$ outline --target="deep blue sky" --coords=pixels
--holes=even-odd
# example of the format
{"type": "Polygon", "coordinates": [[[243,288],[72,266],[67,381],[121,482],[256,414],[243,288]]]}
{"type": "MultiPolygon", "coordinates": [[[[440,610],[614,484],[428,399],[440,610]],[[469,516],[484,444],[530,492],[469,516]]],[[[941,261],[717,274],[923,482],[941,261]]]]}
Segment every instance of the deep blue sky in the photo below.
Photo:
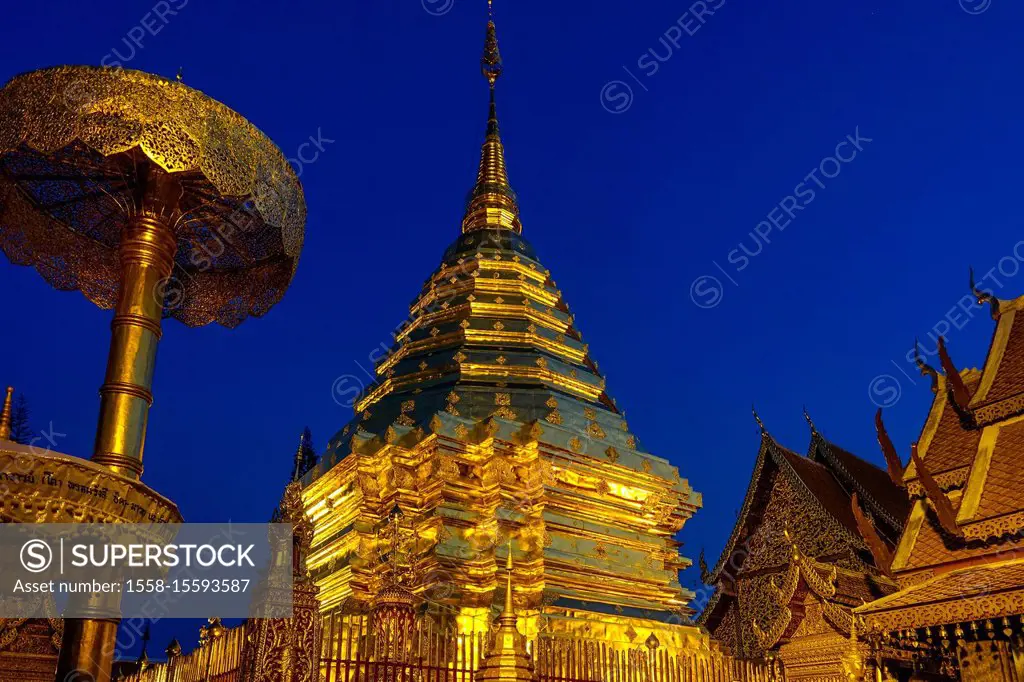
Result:
{"type": "MultiPolygon", "coordinates": [[[[705,507],[682,532],[687,556],[720,551],[742,499],[759,443],[751,402],[776,438],[802,452],[807,446],[805,404],[824,434],[862,456],[881,462],[874,438],[869,383],[880,374],[896,376],[903,392],[886,417],[905,456],[931,396],[902,359],[916,335],[925,338],[966,292],[968,264],[984,273],[1007,257],[990,286],[1005,298],[1024,294],[1024,275],[1013,255],[1020,231],[1022,56],[1019,39],[1024,4],[1009,0],[961,0],[923,0],[859,2],[707,0],[720,9],[697,24],[685,3],[497,1],[498,27],[506,70],[499,87],[500,114],[512,181],[521,199],[525,234],[552,270],[617,398],[646,449],[673,461],[704,496],[705,507]],[[741,272],[728,259],[742,245],[757,250],[750,232],[856,128],[870,141],[815,197],[741,272]],[[707,274],[725,283],[719,306],[703,310],[691,301],[691,282],[707,274]],[[613,79],[627,82],[635,95],[628,109],[613,115],[602,106],[602,89],[613,79]],[[651,74],[651,48],[665,61],[651,74]]],[[[290,157],[312,134],[335,140],[302,174],[309,210],[305,251],[290,293],[270,314],[232,331],[168,323],[159,357],[144,481],[178,502],[188,521],[265,520],[280,494],[301,427],[311,426],[318,449],[350,416],[332,400],[331,383],[342,374],[361,376],[370,353],[406,315],[408,303],[458,231],[464,197],[472,182],[485,121],[486,89],[478,70],[485,0],[458,0],[441,16],[448,0],[382,0],[356,3],[190,0],[154,34],[125,66],[170,76],[183,66],[184,81],[233,107],[272,137],[290,157]]],[[[28,393],[39,430],[53,424],[62,451],[87,457],[92,445],[110,318],[76,293],[53,293],[33,270],[2,265],[0,275],[5,320],[0,339],[0,380],[28,393]]],[[[154,7],[147,1],[11,3],[0,29],[0,78],[60,63],[98,63],[115,48],[128,57],[124,36],[154,7]]],[[[973,319],[956,315],[948,344],[960,366],[981,364],[993,323],[975,309],[973,319]]],[[[626,103],[621,83],[603,91],[612,109],[626,103]]],[[[892,382],[883,378],[878,398],[892,402],[892,382]]],[[[703,304],[713,300],[707,279],[696,288],[703,304]]]]}

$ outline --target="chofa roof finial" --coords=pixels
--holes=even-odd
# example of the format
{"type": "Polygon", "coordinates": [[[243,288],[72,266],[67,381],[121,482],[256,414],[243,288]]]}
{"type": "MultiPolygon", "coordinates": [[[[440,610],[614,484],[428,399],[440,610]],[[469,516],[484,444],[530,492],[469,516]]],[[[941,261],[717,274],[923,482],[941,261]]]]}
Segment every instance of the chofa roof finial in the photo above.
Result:
{"type": "Polygon", "coordinates": [[[919,341],[915,337],[914,350],[914,360],[922,376],[929,376],[931,380],[931,389],[932,393],[937,393],[938,387],[938,372],[924,361],[921,355],[919,341]]]}
{"type": "Polygon", "coordinates": [[[998,320],[1000,313],[1000,300],[990,291],[983,291],[976,286],[973,269],[973,267],[969,268],[970,287],[979,304],[989,303],[991,316],[994,320],[998,320]]]}

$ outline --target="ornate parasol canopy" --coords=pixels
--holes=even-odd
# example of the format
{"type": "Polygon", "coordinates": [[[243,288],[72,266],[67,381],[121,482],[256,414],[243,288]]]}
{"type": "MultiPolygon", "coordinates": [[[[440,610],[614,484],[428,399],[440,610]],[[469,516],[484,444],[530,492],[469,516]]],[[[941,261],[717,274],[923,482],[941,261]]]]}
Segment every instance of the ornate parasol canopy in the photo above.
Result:
{"type": "Polygon", "coordinates": [[[143,207],[146,186],[156,174],[169,174],[178,203],[165,209],[176,244],[172,273],[160,286],[163,314],[195,327],[215,321],[232,328],[250,315],[261,316],[280,300],[293,277],[303,242],[305,203],[298,179],[276,145],[236,112],[184,84],[137,71],[81,66],[60,66],[16,76],[0,92],[0,248],[14,264],[31,265],[57,290],[79,290],[99,307],[112,308],[117,303],[122,269],[119,248],[130,221],[143,207]]]}

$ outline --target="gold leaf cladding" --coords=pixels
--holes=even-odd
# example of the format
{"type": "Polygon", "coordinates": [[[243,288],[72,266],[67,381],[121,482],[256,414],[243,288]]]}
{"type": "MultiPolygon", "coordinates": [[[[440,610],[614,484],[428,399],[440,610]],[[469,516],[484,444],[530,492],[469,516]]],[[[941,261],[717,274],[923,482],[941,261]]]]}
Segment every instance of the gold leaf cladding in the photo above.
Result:
{"type": "Polygon", "coordinates": [[[535,334],[537,331],[538,327],[534,323],[530,323],[530,324],[527,328],[527,329],[531,334],[535,334]]]}
{"type": "Polygon", "coordinates": [[[652,467],[650,461],[646,459],[643,459],[641,467],[645,473],[651,473],[652,467]]]}
{"type": "Polygon", "coordinates": [[[468,437],[469,433],[468,428],[463,424],[458,424],[455,428],[455,434],[460,440],[464,440],[468,437]]]}
{"type": "Polygon", "coordinates": [[[596,422],[591,422],[587,428],[588,434],[592,437],[598,439],[602,439],[606,437],[606,434],[600,425],[596,422]]]}
{"type": "Polygon", "coordinates": [[[594,409],[590,407],[586,407],[584,410],[584,415],[586,419],[591,420],[596,420],[596,413],[594,409]]]}
{"type": "Polygon", "coordinates": [[[635,450],[636,448],[636,441],[635,436],[629,435],[626,439],[626,443],[628,448],[635,450]]]}
{"type": "Polygon", "coordinates": [[[365,421],[369,419],[372,416],[370,411],[366,410],[364,410],[361,416],[361,421],[365,421]]]}
{"type": "Polygon", "coordinates": [[[466,360],[468,356],[459,350],[453,357],[456,362],[461,363],[466,360]]]}
{"type": "Polygon", "coordinates": [[[627,433],[629,429],[628,424],[626,421],[622,421],[620,425],[621,430],[627,433]]]}
{"type": "Polygon", "coordinates": [[[475,295],[471,294],[470,293],[467,297],[467,300],[471,302],[474,302],[476,299],[475,295]]]}
{"type": "Polygon", "coordinates": [[[432,337],[436,337],[440,332],[439,328],[435,327],[433,327],[429,332],[432,337]]]}
{"type": "Polygon", "coordinates": [[[401,402],[401,413],[406,414],[413,411],[415,408],[415,400],[409,400],[401,402]]]}
{"type": "Polygon", "coordinates": [[[440,463],[439,473],[443,480],[454,480],[459,478],[460,474],[458,465],[454,459],[447,456],[442,456],[440,463]]]}
{"type": "Polygon", "coordinates": [[[550,396],[545,404],[548,408],[555,409],[559,406],[558,400],[554,396],[550,396]]]}
{"type": "Polygon", "coordinates": [[[425,361],[421,361],[418,366],[421,371],[423,371],[427,369],[428,365],[425,361]]]}
{"type": "Polygon", "coordinates": [[[39,165],[59,169],[53,182],[44,183],[50,210],[21,211],[13,185],[19,172],[8,167],[0,193],[4,198],[4,239],[8,254],[24,265],[34,265],[47,281],[63,289],[79,287],[88,299],[102,308],[113,308],[117,301],[118,248],[109,248],[127,223],[129,211],[115,210],[112,193],[129,198],[139,186],[138,178],[111,159],[135,149],[139,165],[147,158],[165,171],[189,178],[183,185],[185,202],[204,207],[177,226],[181,244],[211,242],[230,229],[232,249],[203,252],[204,267],[196,268],[196,259],[180,258],[176,268],[181,304],[163,312],[195,327],[215,322],[234,328],[250,314],[262,315],[280,299],[289,284],[302,248],[306,209],[299,181],[276,145],[236,112],[182,83],[133,70],[80,66],[59,66],[16,76],[4,87],[0,101],[0,155],[13,151],[20,158],[50,156],[42,165],[33,159],[31,172],[40,173],[39,165]],[[70,201],[73,191],[82,201],[70,201]],[[75,175],[81,180],[59,178],[75,175]]]}
{"type": "Polygon", "coordinates": [[[464,319],[460,322],[459,326],[463,329],[466,329],[470,327],[470,323],[468,319],[464,319]]]}
{"type": "Polygon", "coordinates": [[[607,495],[610,491],[610,485],[606,480],[602,479],[596,483],[595,488],[596,492],[602,495],[607,495]]]}
{"type": "Polygon", "coordinates": [[[502,304],[506,301],[500,296],[499,296],[495,298],[495,303],[502,304]]]}
{"type": "Polygon", "coordinates": [[[492,414],[495,416],[510,420],[517,420],[517,413],[513,410],[506,406],[502,406],[492,414]]]}
{"type": "Polygon", "coordinates": [[[493,328],[498,331],[501,331],[505,329],[505,325],[500,321],[497,321],[493,324],[493,328]]]}
{"type": "Polygon", "coordinates": [[[616,448],[609,446],[605,451],[606,458],[613,463],[617,462],[620,455],[616,448]]]}
{"type": "Polygon", "coordinates": [[[440,306],[442,310],[445,310],[449,309],[450,305],[449,301],[445,300],[440,306]]]}
{"type": "Polygon", "coordinates": [[[495,405],[507,406],[511,405],[511,395],[506,393],[495,393],[494,399],[495,405]]]}
{"type": "Polygon", "coordinates": [[[503,355],[496,358],[496,362],[500,365],[503,365],[507,363],[507,357],[506,359],[503,355]]]}
{"type": "Polygon", "coordinates": [[[543,369],[547,368],[548,366],[547,360],[543,357],[539,357],[535,362],[535,364],[539,367],[543,369]]]}
{"type": "Polygon", "coordinates": [[[582,443],[579,438],[575,436],[568,441],[569,448],[574,452],[577,453],[581,452],[583,448],[582,443]]]}
{"type": "Polygon", "coordinates": [[[556,409],[551,412],[545,418],[548,422],[553,424],[560,425],[564,422],[561,415],[556,409]]]}

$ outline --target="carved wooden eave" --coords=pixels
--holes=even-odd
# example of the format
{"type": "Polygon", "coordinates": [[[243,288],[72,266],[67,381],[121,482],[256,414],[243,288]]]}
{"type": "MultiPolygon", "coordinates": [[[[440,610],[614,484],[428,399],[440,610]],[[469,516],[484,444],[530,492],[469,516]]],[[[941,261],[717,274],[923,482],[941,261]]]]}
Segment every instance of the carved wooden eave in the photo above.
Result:
{"type": "Polygon", "coordinates": [[[870,632],[887,632],[907,628],[922,628],[1000,618],[1024,613],[1024,559],[1016,558],[1005,561],[963,567],[937,576],[856,608],[855,613],[863,618],[870,632]]]}

